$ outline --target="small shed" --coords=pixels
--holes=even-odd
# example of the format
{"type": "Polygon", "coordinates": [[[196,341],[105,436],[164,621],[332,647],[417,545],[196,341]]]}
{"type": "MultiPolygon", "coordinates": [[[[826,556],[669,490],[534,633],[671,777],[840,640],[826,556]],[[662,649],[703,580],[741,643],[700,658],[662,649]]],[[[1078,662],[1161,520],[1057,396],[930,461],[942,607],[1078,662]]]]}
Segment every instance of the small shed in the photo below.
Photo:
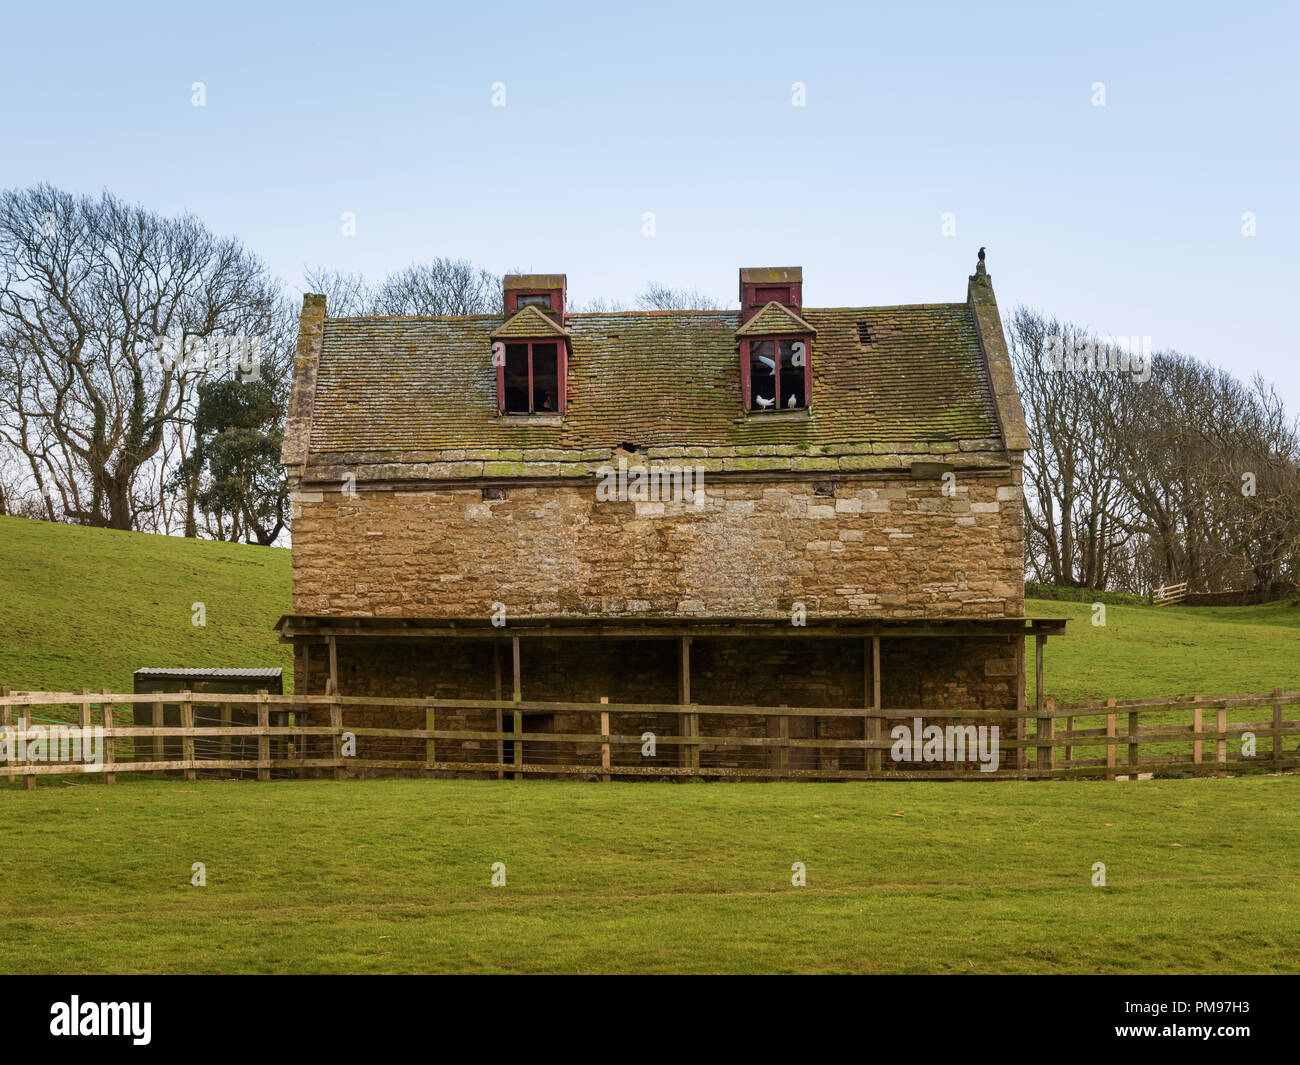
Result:
{"type": "MultiPolygon", "coordinates": [[[[263,690],[276,695],[283,693],[282,669],[278,668],[225,668],[141,667],[134,672],[134,694],[182,692],[252,694],[263,690]]],[[[218,726],[225,723],[256,725],[257,710],[238,704],[224,706],[202,704],[195,707],[194,724],[198,726],[218,726]]],[[[200,758],[204,756],[240,759],[257,757],[255,741],[224,737],[219,740],[199,740],[195,752],[200,758]],[[213,750],[197,749],[209,745],[213,750]]],[[[138,727],[180,727],[180,706],[173,703],[160,706],[144,703],[134,706],[134,724],[138,727]]],[[[181,739],[137,741],[136,761],[178,760],[182,757],[181,739]]]]}

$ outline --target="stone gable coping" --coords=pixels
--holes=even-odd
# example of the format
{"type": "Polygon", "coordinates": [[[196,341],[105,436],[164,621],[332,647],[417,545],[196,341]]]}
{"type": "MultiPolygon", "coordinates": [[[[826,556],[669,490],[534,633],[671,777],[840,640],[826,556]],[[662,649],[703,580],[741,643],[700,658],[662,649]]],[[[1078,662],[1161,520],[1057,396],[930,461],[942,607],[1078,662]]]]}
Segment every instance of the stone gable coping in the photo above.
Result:
{"type": "Polygon", "coordinates": [[[1030,445],[1024,413],[1016,384],[990,276],[983,261],[977,264],[976,273],[968,278],[968,302],[975,320],[981,351],[985,361],[999,426],[1008,451],[1024,452],[1030,445]]]}
{"type": "Polygon", "coordinates": [[[316,381],[323,339],[326,314],[326,296],[308,293],[304,295],[294,362],[294,373],[284,432],[281,461],[292,477],[301,473],[308,460],[316,381]]]}

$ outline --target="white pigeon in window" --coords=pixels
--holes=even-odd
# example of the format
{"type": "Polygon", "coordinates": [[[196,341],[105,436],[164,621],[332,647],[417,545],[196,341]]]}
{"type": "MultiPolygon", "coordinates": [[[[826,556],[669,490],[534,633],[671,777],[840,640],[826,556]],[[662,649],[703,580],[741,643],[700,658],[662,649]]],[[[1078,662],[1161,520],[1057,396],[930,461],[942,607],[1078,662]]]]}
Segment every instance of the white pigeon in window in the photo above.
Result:
{"type": "Polygon", "coordinates": [[[788,408],[792,408],[796,406],[796,396],[792,393],[788,398],[786,406],[788,408]]]}
{"type": "Polygon", "coordinates": [[[766,409],[772,407],[776,401],[772,398],[768,398],[761,396],[756,396],[755,401],[760,408],[766,409]]]}

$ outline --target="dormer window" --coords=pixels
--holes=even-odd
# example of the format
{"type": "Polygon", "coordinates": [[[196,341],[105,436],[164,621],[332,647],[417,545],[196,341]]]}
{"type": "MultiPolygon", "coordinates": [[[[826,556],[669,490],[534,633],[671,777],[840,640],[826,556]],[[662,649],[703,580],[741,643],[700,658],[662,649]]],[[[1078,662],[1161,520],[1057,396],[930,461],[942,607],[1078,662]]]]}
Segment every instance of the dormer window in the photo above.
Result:
{"type": "Polygon", "coordinates": [[[499,387],[499,406],[503,414],[557,414],[561,412],[560,380],[560,344],[554,341],[529,341],[504,344],[504,364],[501,368],[499,387]]]}
{"type": "Polygon", "coordinates": [[[504,282],[505,323],[491,334],[493,363],[496,373],[497,407],[502,415],[516,418],[557,417],[565,412],[567,396],[567,369],[570,335],[563,325],[566,285],[565,275],[507,275],[504,282]]]}
{"type": "Polygon", "coordinates": [[[800,268],[747,268],[740,271],[742,323],[736,334],[739,347],[741,388],[745,411],[754,414],[806,411],[811,407],[813,341],[816,331],[800,314],[802,297],[802,273],[800,268]]]}
{"type": "Polygon", "coordinates": [[[807,409],[807,399],[810,389],[810,344],[806,338],[755,338],[745,341],[750,386],[747,397],[747,409],[751,411],[766,411],[807,409]]]}

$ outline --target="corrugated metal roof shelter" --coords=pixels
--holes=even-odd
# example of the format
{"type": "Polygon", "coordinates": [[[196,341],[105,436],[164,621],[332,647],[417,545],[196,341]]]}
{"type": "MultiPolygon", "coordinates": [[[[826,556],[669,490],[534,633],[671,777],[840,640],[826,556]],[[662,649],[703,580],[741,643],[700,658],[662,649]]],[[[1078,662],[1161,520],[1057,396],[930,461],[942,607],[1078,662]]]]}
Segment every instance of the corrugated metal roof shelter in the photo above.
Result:
{"type": "MultiPolygon", "coordinates": [[[[227,680],[276,680],[278,692],[281,685],[282,669],[266,667],[262,668],[156,667],[141,667],[134,672],[137,693],[139,692],[142,678],[166,679],[227,680]]],[[[194,690],[245,691],[243,687],[230,688],[223,687],[202,689],[190,688],[194,690]]],[[[170,690],[150,688],[149,691],[160,690],[170,690]]]]}

